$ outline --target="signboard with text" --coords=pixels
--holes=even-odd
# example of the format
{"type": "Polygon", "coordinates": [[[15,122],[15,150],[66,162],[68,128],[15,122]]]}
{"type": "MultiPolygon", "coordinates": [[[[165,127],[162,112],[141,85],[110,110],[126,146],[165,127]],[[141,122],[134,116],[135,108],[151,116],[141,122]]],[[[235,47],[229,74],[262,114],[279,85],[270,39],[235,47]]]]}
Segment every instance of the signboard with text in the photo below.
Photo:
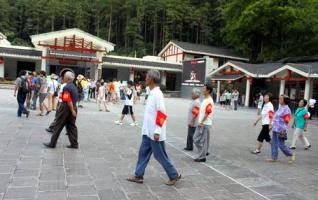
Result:
{"type": "Polygon", "coordinates": [[[203,86],[205,82],[206,76],[206,59],[204,58],[197,59],[186,61],[184,61],[183,66],[182,85],[189,86],[203,86]]]}

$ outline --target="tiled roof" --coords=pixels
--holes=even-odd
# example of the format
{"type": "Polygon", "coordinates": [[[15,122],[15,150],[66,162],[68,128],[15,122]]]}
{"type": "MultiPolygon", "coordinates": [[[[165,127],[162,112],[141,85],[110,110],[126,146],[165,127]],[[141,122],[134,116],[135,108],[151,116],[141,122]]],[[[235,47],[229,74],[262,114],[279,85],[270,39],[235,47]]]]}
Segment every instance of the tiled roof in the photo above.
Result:
{"type": "Polygon", "coordinates": [[[20,48],[6,47],[0,47],[0,53],[12,55],[29,56],[38,57],[42,56],[42,51],[33,49],[24,49],[20,48]]]}
{"type": "Polygon", "coordinates": [[[141,68],[145,67],[149,67],[165,69],[175,71],[182,71],[183,67],[182,68],[182,64],[175,63],[170,63],[162,61],[151,61],[135,58],[124,57],[116,56],[106,56],[104,57],[103,58],[103,62],[119,65],[123,65],[128,66],[126,65],[131,65],[131,67],[141,68]]]}
{"type": "Polygon", "coordinates": [[[205,54],[210,54],[217,55],[221,57],[233,57],[241,59],[247,60],[249,59],[241,55],[239,55],[233,51],[229,49],[225,48],[204,45],[191,43],[187,42],[183,42],[175,40],[170,41],[186,51],[187,52],[192,53],[197,52],[201,52],[205,54]]]}

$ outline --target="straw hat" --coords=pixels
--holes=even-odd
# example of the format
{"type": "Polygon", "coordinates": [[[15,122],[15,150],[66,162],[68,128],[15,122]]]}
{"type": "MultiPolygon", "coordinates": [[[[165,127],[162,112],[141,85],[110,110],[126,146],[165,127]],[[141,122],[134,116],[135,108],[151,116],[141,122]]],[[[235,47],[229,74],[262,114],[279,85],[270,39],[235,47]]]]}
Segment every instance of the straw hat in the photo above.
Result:
{"type": "Polygon", "coordinates": [[[77,76],[77,80],[81,80],[84,79],[84,76],[80,74],[80,75],[77,76]]]}

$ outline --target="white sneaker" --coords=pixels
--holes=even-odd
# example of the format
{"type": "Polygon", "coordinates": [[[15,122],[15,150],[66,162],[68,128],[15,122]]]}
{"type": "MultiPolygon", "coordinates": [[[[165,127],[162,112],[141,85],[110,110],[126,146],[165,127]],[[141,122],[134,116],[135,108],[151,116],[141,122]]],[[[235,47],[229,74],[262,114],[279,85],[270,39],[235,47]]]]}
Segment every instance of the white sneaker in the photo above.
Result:
{"type": "Polygon", "coordinates": [[[118,120],[114,122],[116,123],[114,124],[120,125],[124,124],[120,121],[118,120]]]}
{"type": "Polygon", "coordinates": [[[134,122],[129,125],[131,126],[136,126],[137,124],[138,123],[134,123],[134,122]]]}

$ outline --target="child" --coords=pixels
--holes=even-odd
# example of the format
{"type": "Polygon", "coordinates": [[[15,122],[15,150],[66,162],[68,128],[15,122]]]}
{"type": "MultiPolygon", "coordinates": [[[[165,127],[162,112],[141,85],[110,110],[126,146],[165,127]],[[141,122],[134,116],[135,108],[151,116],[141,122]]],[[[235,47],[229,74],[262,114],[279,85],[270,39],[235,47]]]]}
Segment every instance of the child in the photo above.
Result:
{"type": "Polygon", "coordinates": [[[130,114],[133,121],[134,122],[129,125],[134,126],[136,126],[137,125],[133,111],[134,95],[134,93],[132,89],[133,84],[132,81],[128,81],[128,86],[122,91],[124,91],[125,99],[125,103],[124,107],[122,111],[122,115],[120,119],[120,120],[114,122],[118,125],[122,125],[123,124],[123,120],[125,116],[126,115],[130,114]]]}

